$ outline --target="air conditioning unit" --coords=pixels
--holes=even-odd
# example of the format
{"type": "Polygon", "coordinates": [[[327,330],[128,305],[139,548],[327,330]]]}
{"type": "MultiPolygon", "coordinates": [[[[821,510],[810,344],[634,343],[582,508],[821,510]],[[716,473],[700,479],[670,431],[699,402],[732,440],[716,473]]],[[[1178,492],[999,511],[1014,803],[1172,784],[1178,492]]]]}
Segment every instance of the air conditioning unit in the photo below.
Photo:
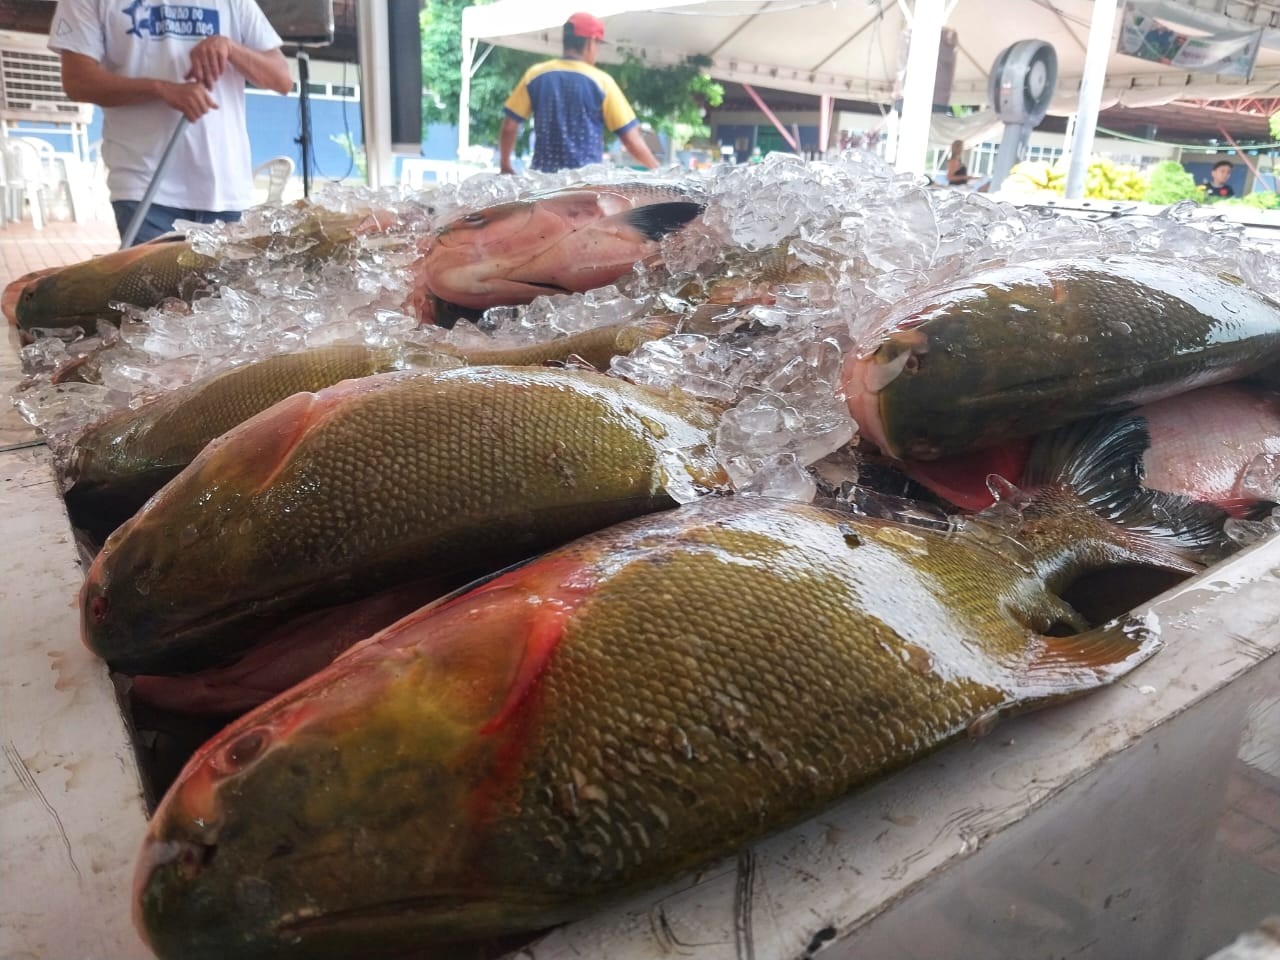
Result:
{"type": "Polygon", "coordinates": [[[25,119],[47,119],[58,122],[77,123],[88,123],[92,115],[92,106],[73,102],[68,99],[62,89],[60,61],[59,55],[53,52],[24,48],[0,47],[0,110],[4,110],[6,118],[25,119]]]}

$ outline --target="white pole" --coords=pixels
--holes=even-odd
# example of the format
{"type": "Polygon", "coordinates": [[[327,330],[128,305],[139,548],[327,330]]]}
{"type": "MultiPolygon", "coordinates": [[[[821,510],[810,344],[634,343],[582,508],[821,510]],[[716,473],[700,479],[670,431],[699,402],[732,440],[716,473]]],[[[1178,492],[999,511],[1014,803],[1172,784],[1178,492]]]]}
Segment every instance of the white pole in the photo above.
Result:
{"type": "Polygon", "coordinates": [[[359,0],[357,8],[359,47],[359,71],[362,95],[362,107],[366,161],[366,175],[369,186],[376,189],[390,184],[393,160],[391,145],[388,21],[386,0],[359,0]]]}
{"type": "Polygon", "coordinates": [[[469,106],[474,57],[477,41],[464,33],[461,39],[462,49],[458,123],[458,150],[459,156],[469,145],[469,106]]]}
{"type": "Polygon", "coordinates": [[[911,21],[911,32],[903,94],[903,104],[899,129],[895,168],[900,173],[926,173],[927,154],[941,30],[946,16],[946,0],[916,0],[911,21]]]}
{"type": "Polygon", "coordinates": [[[1117,0],[1094,0],[1087,50],[1080,90],[1074,133],[1070,143],[1070,161],[1065,190],[1066,199],[1081,199],[1092,152],[1100,105],[1105,84],[1107,63],[1113,47],[1117,0]]]}

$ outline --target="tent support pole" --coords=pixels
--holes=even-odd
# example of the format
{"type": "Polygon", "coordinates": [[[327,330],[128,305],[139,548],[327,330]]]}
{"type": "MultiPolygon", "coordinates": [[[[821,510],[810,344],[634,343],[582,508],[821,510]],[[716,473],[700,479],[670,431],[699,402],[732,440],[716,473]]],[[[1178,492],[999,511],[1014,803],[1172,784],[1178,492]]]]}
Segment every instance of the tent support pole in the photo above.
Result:
{"type": "Polygon", "coordinates": [[[359,0],[357,7],[360,78],[366,160],[366,176],[369,186],[375,189],[390,185],[392,179],[393,159],[391,151],[390,84],[387,64],[389,55],[388,18],[386,0],[359,0]]]}
{"type": "Polygon", "coordinates": [[[1112,49],[1118,0],[1094,0],[1084,67],[1080,90],[1075,129],[1070,145],[1070,160],[1065,189],[1065,199],[1082,199],[1087,171],[1091,159],[1099,111],[1106,78],[1106,67],[1112,49]]]}
{"type": "Polygon", "coordinates": [[[817,148],[820,155],[825,156],[830,138],[830,131],[833,115],[833,97],[829,94],[821,94],[819,102],[819,123],[817,148]]]}
{"type": "Polygon", "coordinates": [[[1233,139],[1225,127],[1220,125],[1219,130],[1222,135],[1235,151],[1237,155],[1252,173],[1258,182],[1263,182],[1258,168],[1240,148],[1236,141],[1233,139]]]}
{"type": "Polygon", "coordinates": [[[898,173],[925,173],[940,39],[947,6],[945,0],[916,0],[911,22],[911,30],[895,165],[898,173]]]}
{"type": "Polygon", "coordinates": [[[798,141],[792,134],[780,121],[753,87],[746,82],[741,85],[757,106],[778,131],[794,152],[801,153],[798,141]]]}
{"type": "Polygon", "coordinates": [[[475,38],[463,35],[462,40],[462,57],[461,61],[458,124],[458,148],[459,156],[470,144],[469,106],[474,57],[477,42],[475,38]]]}

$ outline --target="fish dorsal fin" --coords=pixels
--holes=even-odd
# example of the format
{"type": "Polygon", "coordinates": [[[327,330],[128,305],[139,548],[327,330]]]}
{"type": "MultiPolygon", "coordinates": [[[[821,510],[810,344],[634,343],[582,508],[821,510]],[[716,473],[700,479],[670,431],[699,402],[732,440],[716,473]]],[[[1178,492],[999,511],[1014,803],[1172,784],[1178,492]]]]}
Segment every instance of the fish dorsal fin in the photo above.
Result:
{"type": "Polygon", "coordinates": [[[704,208],[703,204],[687,201],[673,201],[661,203],[649,204],[635,208],[619,215],[619,219],[637,230],[651,241],[658,241],[668,234],[681,228],[701,214],[704,208]]]}

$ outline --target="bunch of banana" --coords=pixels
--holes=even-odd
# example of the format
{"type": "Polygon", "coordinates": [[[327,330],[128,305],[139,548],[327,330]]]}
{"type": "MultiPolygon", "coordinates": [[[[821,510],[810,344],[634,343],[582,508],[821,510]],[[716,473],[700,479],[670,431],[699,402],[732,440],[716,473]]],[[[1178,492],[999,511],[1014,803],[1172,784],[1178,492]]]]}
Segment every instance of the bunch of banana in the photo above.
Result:
{"type": "Polygon", "coordinates": [[[1001,186],[1001,190],[1022,194],[1031,194],[1047,192],[1061,194],[1065,192],[1066,169],[1052,164],[1046,161],[1023,161],[1013,167],[1001,186]]]}
{"type": "Polygon", "coordinates": [[[1125,164],[1117,164],[1105,159],[1095,159],[1089,166],[1086,179],[1085,197],[1091,199],[1116,200],[1141,200],[1147,191],[1147,181],[1135,167],[1125,164]]]}

